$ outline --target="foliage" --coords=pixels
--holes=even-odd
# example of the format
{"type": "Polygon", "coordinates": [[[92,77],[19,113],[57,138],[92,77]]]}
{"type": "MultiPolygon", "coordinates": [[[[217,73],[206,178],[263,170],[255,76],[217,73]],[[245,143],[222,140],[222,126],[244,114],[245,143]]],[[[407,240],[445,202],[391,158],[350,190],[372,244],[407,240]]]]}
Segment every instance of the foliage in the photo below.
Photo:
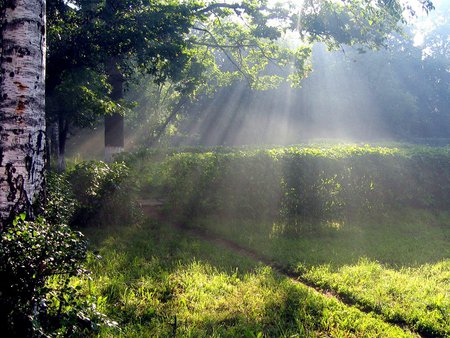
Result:
{"type": "Polygon", "coordinates": [[[124,164],[108,164],[91,162],[78,164],[73,170],[66,174],[51,173],[47,174],[48,192],[45,214],[48,220],[39,219],[35,222],[24,222],[24,217],[15,221],[13,225],[3,230],[0,245],[0,293],[2,322],[0,326],[15,336],[43,335],[68,336],[79,336],[98,329],[99,325],[115,325],[96,309],[103,300],[86,292],[82,292],[79,284],[74,284],[71,280],[72,276],[87,277],[83,266],[86,256],[86,244],[81,233],[72,231],[66,224],[79,226],[87,223],[108,224],[115,224],[124,220],[132,220],[136,214],[133,202],[131,184],[126,183],[128,170],[124,164]]]}
{"type": "Polygon", "coordinates": [[[45,209],[45,217],[51,224],[70,224],[71,221],[77,207],[77,199],[70,183],[67,179],[66,175],[52,172],[48,172],[46,177],[47,183],[46,189],[47,197],[47,201],[45,209]]]}
{"type": "Polygon", "coordinates": [[[365,214],[372,215],[408,206],[412,207],[445,209],[450,204],[450,161],[447,147],[436,150],[430,148],[404,149],[349,145],[325,148],[303,147],[293,147],[256,150],[237,150],[204,152],[200,149],[168,155],[160,164],[150,163],[146,165],[160,168],[147,171],[154,177],[147,179],[167,200],[167,205],[188,220],[197,215],[206,215],[219,212],[227,215],[256,219],[263,217],[281,220],[294,232],[303,227],[311,227],[331,221],[345,221],[355,215],[365,214]]]}
{"type": "MultiPolygon", "coordinates": [[[[318,41],[326,43],[330,49],[336,48],[345,45],[349,46],[362,44],[376,49],[386,46],[387,32],[393,33],[397,32],[401,32],[402,28],[398,23],[407,23],[406,17],[409,15],[415,17],[416,13],[411,3],[398,1],[387,1],[375,2],[355,0],[345,1],[328,1],[322,0],[318,1],[308,0],[302,5],[300,13],[292,21],[298,25],[292,28],[298,28],[302,37],[306,38],[311,41],[318,41]]],[[[435,8],[431,1],[426,0],[424,1],[419,1],[423,11],[427,13],[435,8]]]]}
{"type": "Polygon", "coordinates": [[[81,162],[67,173],[67,178],[70,183],[74,196],[76,196],[77,204],[73,217],[70,223],[77,226],[84,226],[88,224],[102,224],[104,225],[121,223],[125,220],[133,220],[138,216],[135,204],[134,183],[129,176],[129,168],[123,163],[115,163],[109,164],[99,161],[81,162]]]}
{"type": "Polygon", "coordinates": [[[83,271],[83,265],[86,255],[86,244],[81,233],[72,231],[66,225],[51,225],[41,218],[34,222],[24,221],[26,215],[22,215],[6,228],[2,229],[0,243],[0,296],[1,328],[10,336],[40,336],[56,331],[64,332],[69,334],[76,330],[83,330],[83,318],[86,314],[81,305],[82,301],[77,299],[77,293],[68,286],[69,279],[73,276],[79,276],[83,271]],[[48,283],[51,278],[58,280],[58,287],[52,287],[48,283]],[[51,303],[58,304],[55,308],[51,303]],[[74,307],[77,303],[81,306],[74,307]]]}
{"type": "MultiPolygon", "coordinates": [[[[246,81],[250,87],[257,89],[275,88],[284,78],[272,70],[279,68],[289,69],[291,74],[287,79],[296,84],[310,72],[309,58],[311,53],[310,47],[306,42],[294,49],[280,42],[287,31],[298,30],[311,41],[326,41],[333,45],[360,43],[372,47],[382,46],[392,30],[398,30],[398,25],[402,20],[402,5],[397,1],[368,2],[363,0],[354,0],[349,2],[307,1],[303,4],[302,15],[305,19],[300,22],[296,14],[300,10],[292,4],[272,4],[266,0],[248,0],[234,3],[190,0],[182,2],[161,0],[148,2],[140,0],[115,1],[108,0],[95,3],[90,0],[48,0],[48,56],[47,86],[48,110],[60,124],[59,130],[69,129],[69,125],[90,126],[98,116],[112,111],[124,113],[123,102],[116,102],[106,83],[114,83],[111,70],[115,69],[122,81],[128,81],[137,73],[147,74],[156,85],[173,84],[174,92],[188,101],[204,92],[214,92],[218,87],[230,84],[239,79],[246,81]],[[81,98],[78,102],[78,109],[74,109],[74,97],[81,98]],[[336,17],[332,25],[324,23],[336,17]],[[72,96],[74,92],[82,95],[72,96]]],[[[177,103],[169,115],[172,120],[182,102],[177,103]]],[[[60,134],[60,144],[63,149],[67,132],[60,134]]],[[[420,2],[428,9],[433,8],[429,0],[420,2]]],[[[119,94],[121,98],[121,88],[115,88],[119,94]]],[[[158,129],[166,127],[168,123],[164,123],[158,129]]]]}
{"type": "Polygon", "coordinates": [[[51,173],[47,174],[48,198],[44,213],[48,220],[39,219],[35,222],[25,222],[23,217],[15,221],[13,225],[3,230],[0,244],[1,310],[2,319],[1,326],[14,336],[45,335],[50,334],[60,336],[82,335],[97,329],[99,325],[114,325],[104,315],[97,311],[96,307],[102,300],[88,293],[82,293],[79,285],[73,285],[70,277],[82,275],[86,277],[83,263],[86,257],[86,244],[83,239],[81,233],[72,231],[68,226],[61,224],[82,225],[87,223],[114,224],[125,219],[129,220],[136,216],[133,202],[131,184],[125,184],[128,170],[124,164],[114,164],[110,166],[102,162],[98,163],[91,162],[78,164],[71,172],[65,174],[51,173]]]}
{"type": "Polygon", "coordinates": [[[60,116],[64,116],[66,128],[75,126],[81,128],[92,127],[97,124],[99,117],[109,114],[115,111],[123,113],[127,107],[119,102],[110,101],[109,95],[111,91],[111,87],[107,82],[106,76],[91,69],[80,67],[65,71],[63,74],[59,74],[61,81],[46,98],[46,109],[47,119],[52,122],[57,121],[60,116]]]}

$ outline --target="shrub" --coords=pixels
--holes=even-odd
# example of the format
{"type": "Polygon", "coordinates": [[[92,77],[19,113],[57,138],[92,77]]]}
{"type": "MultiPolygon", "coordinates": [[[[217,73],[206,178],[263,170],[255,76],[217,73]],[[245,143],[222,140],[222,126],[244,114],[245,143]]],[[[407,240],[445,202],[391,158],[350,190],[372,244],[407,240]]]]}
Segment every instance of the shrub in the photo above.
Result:
{"type": "Polygon", "coordinates": [[[47,178],[47,200],[45,208],[45,217],[51,224],[70,224],[78,204],[71,185],[64,174],[54,173],[48,173],[47,178]]]}
{"type": "MultiPolygon", "coordinates": [[[[75,301],[77,295],[68,287],[70,278],[83,272],[83,265],[86,255],[86,244],[81,233],[73,231],[65,225],[50,225],[42,219],[32,222],[24,221],[26,215],[21,215],[12,225],[2,230],[0,242],[0,326],[11,336],[25,337],[30,336],[40,336],[56,330],[61,330],[62,323],[69,321],[69,314],[64,309],[64,304],[75,301]],[[60,306],[56,309],[47,305],[51,298],[56,299],[60,306]],[[57,278],[59,282],[59,287],[50,287],[48,281],[52,278],[57,278]]],[[[79,323],[81,319],[75,317],[82,315],[82,310],[76,314],[71,313],[73,323],[79,323]]]]}
{"type": "Polygon", "coordinates": [[[115,163],[109,164],[99,161],[90,161],[77,164],[67,175],[69,183],[70,182],[74,196],[76,196],[77,204],[71,224],[79,226],[90,224],[116,224],[121,221],[133,219],[137,216],[137,212],[135,200],[135,184],[130,178],[128,167],[123,163],[115,163]]]}

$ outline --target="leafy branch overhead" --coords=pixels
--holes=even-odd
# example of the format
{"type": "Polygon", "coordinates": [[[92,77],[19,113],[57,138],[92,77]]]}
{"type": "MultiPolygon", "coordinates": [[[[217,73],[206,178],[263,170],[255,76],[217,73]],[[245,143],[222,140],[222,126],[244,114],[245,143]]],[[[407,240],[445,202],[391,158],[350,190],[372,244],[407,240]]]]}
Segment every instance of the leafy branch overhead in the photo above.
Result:
{"type": "MultiPolygon", "coordinates": [[[[376,1],[358,0],[344,1],[305,1],[301,6],[297,2],[272,4],[265,0],[226,1],[222,2],[190,0],[186,1],[152,0],[106,0],[102,1],[82,0],[49,0],[49,69],[59,70],[77,66],[98,68],[113,56],[120,60],[120,70],[129,77],[136,67],[146,73],[152,74],[157,82],[171,80],[184,83],[184,90],[189,92],[206,79],[205,71],[221,77],[217,82],[228,82],[236,77],[245,78],[253,85],[265,79],[270,65],[285,67],[289,66],[302,77],[308,69],[307,64],[298,59],[308,57],[307,44],[312,41],[326,41],[332,45],[362,43],[372,47],[382,46],[387,36],[393,31],[398,30],[406,9],[397,0],[376,1]],[[300,47],[295,48],[279,42],[289,33],[294,31],[299,32],[300,47]]],[[[432,3],[421,0],[425,9],[432,9],[432,3]]],[[[51,71],[49,77],[58,76],[61,72],[51,71]]]]}

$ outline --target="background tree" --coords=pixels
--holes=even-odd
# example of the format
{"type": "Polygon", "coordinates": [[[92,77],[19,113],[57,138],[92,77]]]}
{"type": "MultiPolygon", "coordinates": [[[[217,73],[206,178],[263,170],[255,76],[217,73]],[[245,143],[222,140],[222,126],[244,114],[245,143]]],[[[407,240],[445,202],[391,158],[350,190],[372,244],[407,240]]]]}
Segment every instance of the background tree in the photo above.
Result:
{"type": "MultiPolygon", "coordinates": [[[[110,1],[98,2],[81,0],[73,2],[72,8],[62,1],[53,1],[54,28],[51,32],[55,48],[50,48],[49,59],[49,95],[53,94],[53,90],[60,81],[63,70],[79,67],[88,67],[106,76],[110,85],[110,98],[117,103],[113,113],[106,116],[106,140],[114,148],[122,148],[123,136],[115,136],[115,132],[122,134],[122,123],[120,104],[123,92],[123,82],[134,74],[136,69],[153,74],[158,73],[157,78],[174,76],[191,60],[183,51],[185,43],[183,34],[193,16],[189,14],[187,5],[172,1],[162,1],[151,3],[144,1],[110,1]]],[[[64,121],[65,117],[64,112],[59,112],[64,121]]]]}
{"type": "Polygon", "coordinates": [[[64,158],[66,146],[66,141],[71,131],[75,128],[93,128],[99,124],[99,119],[115,111],[121,111],[122,107],[111,99],[109,95],[111,89],[108,83],[105,75],[88,68],[75,68],[70,70],[66,70],[61,76],[61,83],[56,86],[52,91],[51,95],[47,95],[46,115],[49,125],[48,132],[53,154],[56,154],[57,166],[59,170],[65,170],[65,162],[64,158]]]}
{"type": "Polygon", "coordinates": [[[17,0],[2,2],[1,50],[0,109],[0,215],[3,226],[19,213],[26,212],[29,218],[33,216],[33,205],[43,197],[45,129],[45,117],[44,112],[45,98],[44,94],[45,64],[45,17],[45,0],[17,0]]]}

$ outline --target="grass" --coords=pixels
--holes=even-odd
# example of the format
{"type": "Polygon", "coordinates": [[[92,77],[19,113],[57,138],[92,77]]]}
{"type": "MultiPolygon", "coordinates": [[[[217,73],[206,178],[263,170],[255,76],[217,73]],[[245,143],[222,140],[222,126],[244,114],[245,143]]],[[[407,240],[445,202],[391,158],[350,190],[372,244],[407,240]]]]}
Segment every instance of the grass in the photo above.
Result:
{"type": "Polygon", "coordinates": [[[412,332],[387,323],[374,314],[367,314],[354,307],[345,305],[333,297],[323,295],[291,279],[281,276],[269,268],[228,250],[222,249],[161,224],[149,223],[144,225],[104,229],[87,229],[86,234],[91,242],[91,248],[103,258],[96,259],[91,255],[90,268],[93,272],[91,281],[83,281],[85,291],[100,299],[97,306],[120,324],[115,328],[102,328],[97,335],[101,337],[165,337],[175,335],[181,337],[311,337],[323,336],[344,337],[408,337],[416,335],[412,332]]]}
{"type": "Polygon", "coordinates": [[[396,268],[407,266],[418,266],[422,264],[437,262],[450,257],[450,214],[446,212],[434,213],[424,210],[407,209],[376,219],[365,219],[346,224],[337,223],[320,226],[310,231],[304,231],[292,234],[286,233],[282,224],[270,222],[222,218],[212,217],[208,219],[200,219],[191,222],[192,226],[196,226],[224,237],[232,239],[238,243],[253,249],[287,266],[296,266],[300,263],[310,266],[329,264],[336,267],[357,263],[362,256],[396,268]]]}
{"type": "Polygon", "coordinates": [[[202,220],[199,224],[208,231],[230,239],[257,252],[298,273],[302,279],[325,290],[331,290],[347,301],[363,309],[376,312],[388,321],[404,323],[415,330],[434,336],[450,336],[450,218],[448,213],[435,213],[417,210],[404,210],[377,221],[362,221],[351,224],[335,224],[324,226],[310,232],[298,233],[294,236],[283,234],[283,227],[276,224],[239,221],[225,221],[217,219],[202,220]]]}
{"type": "Polygon", "coordinates": [[[345,266],[333,271],[329,266],[324,266],[313,268],[304,275],[305,279],[325,289],[331,289],[355,302],[364,308],[373,309],[391,321],[400,321],[405,322],[411,327],[421,332],[436,336],[450,336],[450,301],[449,297],[450,291],[450,259],[434,264],[426,264],[416,268],[404,268],[397,270],[390,269],[376,262],[361,260],[357,265],[345,266]]]}

